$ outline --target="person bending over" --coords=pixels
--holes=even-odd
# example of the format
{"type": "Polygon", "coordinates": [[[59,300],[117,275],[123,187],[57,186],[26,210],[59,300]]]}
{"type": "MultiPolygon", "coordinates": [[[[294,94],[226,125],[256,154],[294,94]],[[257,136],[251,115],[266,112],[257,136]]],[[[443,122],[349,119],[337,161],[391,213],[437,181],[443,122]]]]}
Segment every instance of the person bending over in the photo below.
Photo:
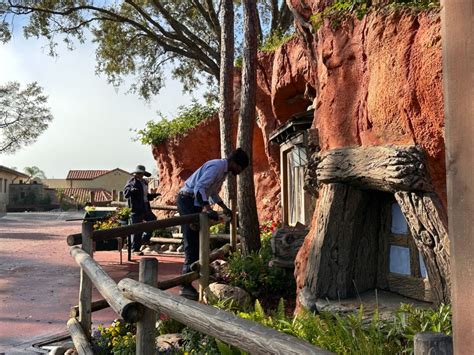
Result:
{"type": "MultiPolygon", "coordinates": [[[[249,164],[249,158],[246,152],[240,148],[238,148],[230,154],[227,159],[216,159],[207,161],[188,178],[178,193],[176,198],[178,210],[181,216],[194,213],[207,212],[212,219],[217,219],[217,213],[212,210],[211,204],[218,204],[226,215],[232,216],[232,212],[224,203],[218,194],[229,172],[235,176],[241,173],[249,164]]],[[[183,225],[182,228],[185,259],[182,272],[184,274],[189,272],[191,264],[199,259],[199,229],[192,225],[183,225]]],[[[187,284],[182,286],[180,293],[181,296],[194,300],[198,298],[198,294],[195,288],[191,284],[187,284]]]]}

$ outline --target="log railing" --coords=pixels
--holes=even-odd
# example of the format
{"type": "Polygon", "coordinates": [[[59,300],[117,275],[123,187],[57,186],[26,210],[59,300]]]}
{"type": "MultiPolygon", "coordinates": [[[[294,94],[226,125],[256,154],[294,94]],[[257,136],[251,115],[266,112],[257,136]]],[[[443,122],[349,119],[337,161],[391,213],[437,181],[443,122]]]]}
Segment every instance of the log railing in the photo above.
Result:
{"type": "Polygon", "coordinates": [[[91,221],[84,221],[81,235],[68,236],[67,243],[71,246],[70,253],[81,268],[79,305],[71,309],[71,319],[66,323],[78,354],[93,354],[90,342],[91,334],[91,312],[109,306],[127,322],[137,322],[137,354],[155,354],[154,332],[157,312],[162,311],[170,317],[192,328],[255,354],[328,354],[330,353],[294,337],[284,334],[251,321],[242,319],[228,312],[164,292],[163,290],[198,279],[200,284],[200,300],[209,280],[209,261],[231,250],[230,245],[226,245],[216,252],[209,253],[209,220],[207,214],[202,213],[143,223],[101,231],[93,231],[91,221]],[[188,223],[200,223],[200,258],[189,273],[170,280],[157,283],[158,262],[156,258],[142,258],[140,262],[139,281],[124,279],[117,285],[113,280],[93,258],[93,241],[110,239],[125,235],[143,232],[149,232],[153,230],[188,223]],[[96,288],[104,299],[92,303],[92,285],[96,288]],[[74,245],[82,244],[82,248],[74,245]]]}

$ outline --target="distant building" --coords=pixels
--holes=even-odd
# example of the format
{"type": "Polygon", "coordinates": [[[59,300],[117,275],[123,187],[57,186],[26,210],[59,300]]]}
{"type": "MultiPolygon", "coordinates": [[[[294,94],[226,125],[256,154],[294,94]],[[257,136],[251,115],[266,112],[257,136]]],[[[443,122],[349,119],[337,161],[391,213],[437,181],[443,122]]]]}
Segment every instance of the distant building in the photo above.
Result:
{"type": "Polygon", "coordinates": [[[55,189],[45,187],[42,183],[38,183],[36,178],[28,183],[13,183],[9,185],[9,198],[7,208],[7,212],[34,211],[42,211],[54,209],[59,207],[59,203],[55,189]]]}
{"type": "Polygon", "coordinates": [[[44,179],[43,183],[49,187],[57,190],[59,194],[67,197],[78,204],[82,204],[89,202],[95,205],[106,205],[113,201],[124,201],[123,193],[123,189],[126,183],[133,175],[121,169],[117,168],[112,170],[70,170],[67,175],[66,179],[44,179]]]}
{"type": "Polygon", "coordinates": [[[23,183],[28,180],[29,176],[23,173],[17,171],[0,165],[0,214],[6,212],[7,205],[9,200],[9,188],[12,183],[23,183]]]}

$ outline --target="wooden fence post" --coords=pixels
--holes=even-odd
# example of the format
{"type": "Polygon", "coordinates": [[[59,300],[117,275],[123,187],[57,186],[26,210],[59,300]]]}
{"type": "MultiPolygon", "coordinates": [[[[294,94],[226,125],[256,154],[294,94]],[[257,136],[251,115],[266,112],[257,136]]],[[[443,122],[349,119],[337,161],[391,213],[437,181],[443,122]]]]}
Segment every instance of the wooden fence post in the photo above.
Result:
{"type": "Polygon", "coordinates": [[[441,0],[441,30],[442,45],[445,121],[447,196],[451,261],[452,298],[452,316],[454,347],[455,353],[461,355],[472,354],[474,349],[474,298],[468,295],[474,294],[474,257],[473,228],[472,217],[474,213],[473,169],[474,163],[474,146],[472,142],[474,134],[474,74],[474,9],[472,0],[441,0]]]}
{"type": "Polygon", "coordinates": [[[417,333],[414,338],[414,355],[453,355],[453,341],[451,336],[446,335],[442,333],[432,332],[424,332],[422,333],[417,333]]]}
{"type": "Polygon", "coordinates": [[[209,216],[205,213],[201,213],[199,217],[200,226],[199,241],[199,261],[200,265],[199,294],[199,300],[202,301],[203,297],[204,289],[208,286],[209,282],[209,240],[210,236],[209,227],[209,216]]]}
{"type": "Polygon", "coordinates": [[[234,253],[235,252],[237,247],[237,222],[236,217],[237,219],[236,211],[236,207],[237,209],[235,198],[230,201],[232,213],[232,218],[230,226],[230,241],[231,249],[234,253]]]}
{"type": "MultiPolygon", "coordinates": [[[[92,292],[92,282],[82,267],[81,266],[80,275],[79,307],[79,321],[86,337],[90,341],[91,333],[91,314],[92,292]]],[[[82,249],[93,258],[93,239],[92,241],[93,225],[91,221],[84,221],[82,225],[82,249]]]]}
{"type": "MultiPolygon", "coordinates": [[[[143,316],[137,323],[136,350],[136,354],[147,355],[151,355],[156,353],[155,338],[155,331],[157,315],[156,311],[145,307],[143,316]]],[[[153,287],[157,287],[158,259],[151,257],[146,258],[141,258],[139,266],[139,281],[153,287]]]]}

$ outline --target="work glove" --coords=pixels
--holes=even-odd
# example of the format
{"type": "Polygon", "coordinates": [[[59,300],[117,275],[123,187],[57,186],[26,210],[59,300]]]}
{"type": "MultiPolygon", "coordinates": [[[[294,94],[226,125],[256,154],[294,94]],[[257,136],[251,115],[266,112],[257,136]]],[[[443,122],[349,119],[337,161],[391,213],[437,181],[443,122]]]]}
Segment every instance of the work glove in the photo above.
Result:
{"type": "Polygon", "coordinates": [[[219,220],[219,216],[217,212],[213,210],[209,210],[208,212],[207,210],[207,214],[209,218],[209,219],[217,221],[219,220]]]}
{"type": "Polygon", "coordinates": [[[231,221],[232,219],[232,210],[228,208],[224,208],[223,211],[223,212],[226,216],[228,221],[231,221]]]}

